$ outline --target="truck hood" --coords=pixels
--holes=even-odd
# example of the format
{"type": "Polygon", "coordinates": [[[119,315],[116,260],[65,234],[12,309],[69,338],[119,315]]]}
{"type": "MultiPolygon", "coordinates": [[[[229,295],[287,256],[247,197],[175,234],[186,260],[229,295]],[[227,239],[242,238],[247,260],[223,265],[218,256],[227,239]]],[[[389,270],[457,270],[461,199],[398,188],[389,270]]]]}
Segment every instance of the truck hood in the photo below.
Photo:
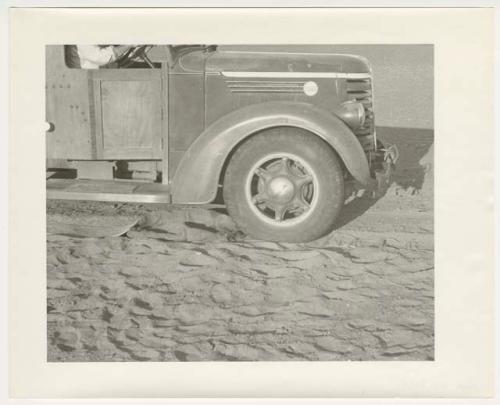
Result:
{"type": "Polygon", "coordinates": [[[207,58],[206,65],[206,72],[291,72],[298,73],[296,72],[318,73],[322,72],[337,73],[371,73],[369,62],[364,58],[359,56],[342,54],[312,53],[265,52],[231,51],[217,51],[207,58]]]}

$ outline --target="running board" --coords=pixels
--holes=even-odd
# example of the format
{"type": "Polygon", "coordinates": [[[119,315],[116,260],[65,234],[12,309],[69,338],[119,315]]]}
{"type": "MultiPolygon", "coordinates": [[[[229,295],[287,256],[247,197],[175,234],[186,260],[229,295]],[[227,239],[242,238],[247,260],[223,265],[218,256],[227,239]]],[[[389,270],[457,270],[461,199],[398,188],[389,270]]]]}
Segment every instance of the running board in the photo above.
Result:
{"type": "Polygon", "coordinates": [[[70,179],[53,179],[49,178],[46,182],[47,199],[78,200],[83,200],[113,202],[159,203],[171,203],[170,186],[156,183],[147,183],[134,181],[110,180],[92,180],[70,179]]]}

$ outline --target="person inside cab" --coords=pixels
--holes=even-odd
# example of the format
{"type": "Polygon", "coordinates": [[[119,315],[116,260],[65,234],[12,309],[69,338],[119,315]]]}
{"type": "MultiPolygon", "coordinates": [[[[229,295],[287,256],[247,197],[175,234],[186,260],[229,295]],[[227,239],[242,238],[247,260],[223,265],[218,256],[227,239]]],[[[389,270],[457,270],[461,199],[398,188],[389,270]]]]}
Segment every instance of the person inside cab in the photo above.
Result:
{"type": "Polygon", "coordinates": [[[133,45],[65,45],[65,53],[66,65],[70,68],[93,69],[97,69],[108,66],[133,47],[133,45]]]}

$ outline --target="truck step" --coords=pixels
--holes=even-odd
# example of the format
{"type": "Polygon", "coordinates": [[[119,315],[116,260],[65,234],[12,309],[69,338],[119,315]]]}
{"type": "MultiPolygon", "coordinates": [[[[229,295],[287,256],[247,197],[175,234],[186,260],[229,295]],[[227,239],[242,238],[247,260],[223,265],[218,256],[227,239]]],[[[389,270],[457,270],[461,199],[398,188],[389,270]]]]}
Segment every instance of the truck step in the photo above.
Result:
{"type": "Polygon", "coordinates": [[[146,183],[137,181],[105,180],[60,179],[47,179],[46,185],[47,199],[81,200],[100,201],[123,202],[154,203],[171,203],[170,186],[156,183],[146,183]]]}

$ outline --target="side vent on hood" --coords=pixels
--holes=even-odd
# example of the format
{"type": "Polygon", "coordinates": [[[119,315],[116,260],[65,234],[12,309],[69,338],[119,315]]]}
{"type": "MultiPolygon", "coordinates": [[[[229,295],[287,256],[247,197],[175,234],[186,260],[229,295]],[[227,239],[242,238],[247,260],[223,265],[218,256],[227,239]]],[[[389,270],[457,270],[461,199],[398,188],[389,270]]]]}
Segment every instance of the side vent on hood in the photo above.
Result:
{"type": "Polygon", "coordinates": [[[231,92],[236,93],[303,93],[303,88],[305,81],[273,81],[265,80],[267,81],[253,80],[226,80],[226,84],[231,92]]]}

